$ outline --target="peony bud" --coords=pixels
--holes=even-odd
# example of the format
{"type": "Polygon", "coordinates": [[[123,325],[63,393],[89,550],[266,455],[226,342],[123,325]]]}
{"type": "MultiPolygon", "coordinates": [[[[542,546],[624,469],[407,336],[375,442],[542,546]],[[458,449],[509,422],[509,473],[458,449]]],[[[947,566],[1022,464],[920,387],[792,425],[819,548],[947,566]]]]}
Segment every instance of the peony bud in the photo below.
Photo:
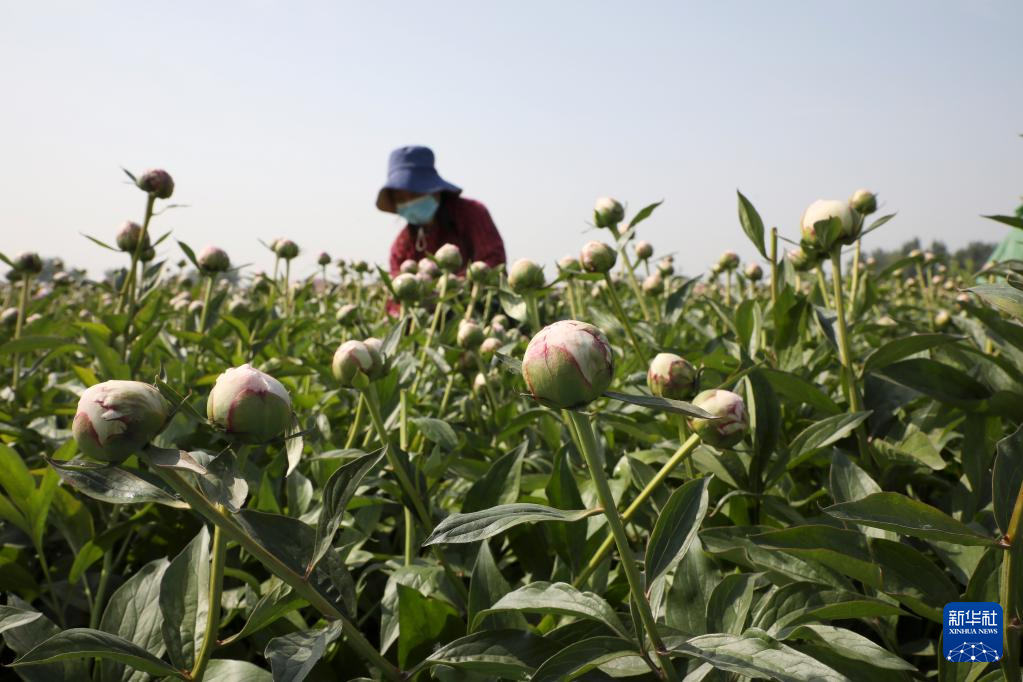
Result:
{"type": "Polygon", "coordinates": [[[519,259],[512,266],[509,272],[508,279],[509,286],[514,292],[519,294],[536,291],[544,286],[544,275],[541,267],[534,262],[528,259],[519,259]]]}
{"type": "Polygon", "coordinates": [[[744,271],[746,278],[753,282],[757,282],[761,280],[763,276],[763,271],[761,267],[758,263],[748,263],[744,271]]]}
{"type": "Polygon", "coordinates": [[[273,247],[275,254],[280,258],[286,260],[291,260],[298,256],[300,250],[297,244],[290,240],[281,238],[274,242],[273,247]]]}
{"type": "MultiPolygon", "coordinates": [[[[131,221],[126,221],[116,236],[116,244],[121,251],[130,253],[134,253],[137,247],[143,231],[140,225],[131,221]]],[[[148,232],[143,242],[143,249],[150,247],[148,232]]]]}
{"type": "Polygon", "coordinates": [[[358,307],[353,304],[346,304],[338,309],[336,316],[336,321],[341,324],[346,326],[351,324],[356,320],[358,307]]]}
{"type": "Polygon", "coordinates": [[[354,263],[353,267],[356,272],[362,274],[368,272],[369,268],[369,264],[365,261],[360,260],[354,263]]]}
{"type": "Polygon", "coordinates": [[[460,249],[456,244],[445,244],[438,248],[434,255],[434,259],[441,270],[450,273],[458,272],[462,268],[463,258],[460,249]]]}
{"type": "Polygon", "coordinates": [[[624,219],[624,209],[621,203],[610,197],[602,197],[596,200],[594,211],[594,222],[597,227],[604,228],[615,226],[624,219]]]}
{"type": "Polygon", "coordinates": [[[479,353],[486,359],[488,359],[494,355],[503,345],[499,339],[494,337],[486,337],[479,346],[479,353]]]}
{"type": "Polygon", "coordinates": [[[648,260],[653,254],[653,247],[648,241],[638,241],[634,246],[634,251],[637,258],[643,261],[648,260]]]}
{"type": "Polygon", "coordinates": [[[818,249],[826,250],[833,245],[820,242],[822,235],[818,235],[818,223],[836,218],[840,221],[841,225],[837,240],[847,242],[855,241],[860,229],[860,222],[847,201],[819,199],[806,208],[801,220],[801,228],[803,240],[806,244],[818,249]]]}
{"type": "Polygon", "coordinates": [[[692,404],[719,418],[712,420],[692,417],[688,419],[690,428],[697,434],[705,444],[721,449],[729,448],[740,442],[750,427],[744,400],[737,394],[727,390],[711,389],[702,392],[695,397],[692,404]]]}
{"type": "Polygon", "coordinates": [[[951,317],[947,311],[941,309],[935,316],[934,320],[935,330],[942,330],[948,327],[951,321],[951,317]]]}
{"type": "Polygon", "coordinates": [[[424,275],[434,280],[440,277],[441,271],[437,264],[433,260],[423,257],[418,263],[418,274],[424,275]]]}
{"type": "Polygon", "coordinates": [[[364,342],[356,340],[349,340],[339,346],[334,355],[332,365],[332,373],[342,386],[349,387],[354,387],[360,374],[368,378],[375,366],[373,353],[364,342]]]}
{"type": "Polygon", "coordinates": [[[376,379],[381,377],[389,371],[389,364],[383,354],[382,342],[379,338],[373,337],[369,337],[362,342],[370,352],[372,360],[372,364],[367,374],[370,379],[376,379]]]}
{"type": "Polygon", "coordinates": [[[493,270],[489,264],[483,261],[473,261],[467,269],[467,276],[470,282],[484,284],[490,282],[493,276],[493,270]]]}
{"type": "Polygon", "coordinates": [[[214,246],[206,246],[200,253],[197,259],[200,270],[205,274],[211,274],[224,272],[230,269],[230,259],[224,250],[214,246]]]}
{"type": "Polygon", "coordinates": [[[924,264],[930,264],[936,260],[936,256],[932,251],[928,251],[923,253],[924,264]]]}
{"type": "Polygon", "coordinates": [[[405,259],[401,264],[399,269],[400,273],[412,274],[416,274],[418,271],[418,261],[411,259],[405,259]]]}
{"type": "Polygon", "coordinates": [[[669,277],[674,274],[675,271],[672,256],[667,256],[658,261],[657,269],[660,274],[665,277],[669,277]]]}
{"type": "Polygon", "coordinates": [[[149,443],[165,426],[171,407],[155,387],[149,384],[133,381],[111,380],[90,387],[84,391],[80,398],[72,426],[72,432],[81,452],[87,457],[102,461],[116,463],[120,462],[149,443]]]}
{"type": "Polygon", "coordinates": [[[19,312],[17,307],[10,307],[2,310],[0,313],[0,326],[11,328],[15,327],[19,312]]]}
{"type": "Polygon", "coordinates": [[[676,400],[684,400],[691,396],[696,385],[697,373],[696,368],[689,362],[680,356],[672,353],[658,353],[650,363],[647,375],[647,384],[653,395],[676,400]]]}
{"type": "Polygon", "coordinates": [[[23,252],[16,256],[13,262],[15,270],[22,275],[35,275],[40,273],[43,268],[42,260],[38,254],[34,252],[23,252]]]}
{"type": "Polygon", "coordinates": [[[923,252],[919,249],[913,249],[908,253],[908,257],[912,259],[921,259],[923,256],[923,252]]]}
{"type": "Polygon", "coordinates": [[[581,271],[581,266],[579,260],[575,256],[567,255],[557,261],[557,267],[561,270],[569,273],[581,271]]]}
{"type": "Polygon", "coordinates": [[[802,247],[798,247],[787,253],[787,257],[795,270],[798,272],[804,272],[810,270],[814,264],[814,260],[802,247]]]}
{"type": "Polygon", "coordinates": [[[858,189],[853,194],[849,201],[850,206],[857,212],[864,216],[872,214],[877,211],[877,204],[876,195],[868,190],[864,189],[858,189]]]}
{"type": "Polygon", "coordinates": [[[165,171],[161,169],[153,169],[145,172],[138,178],[136,183],[139,188],[159,199],[166,199],[172,196],[174,188],[174,182],[171,176],[165,171]]]}
{"type": "Polygon", "coordinates": [[[486,375],[478,372],[474,377],[472,389],[474,394],[480,395],[486,389],[488,382],[486,375]]]}
{"type": "Polygon", "coordinates": [[[725,251],[720,257],[717,265],[720,271],[724,271],[726,272],[735,270],[739,266],[740,262],[739,256],[733,251],[725,251]]]}
{"type": "Polygon", "coordinates": [[[399,275],[392,280],[392,286],[396,300],[402,303],[412,303],[416,302],[420,299],[422,292],[421,284],[416,275],[404,273],[399,275]]]}
{"type": "Polygon", "coordinates": [[[329,254],[325,252],[321,252],[317,259],[317,263],[321,266],[328,266],[331,262],[331,258],[329,254]]]}
{"type": "Polygon", "coordinates": [[[604,243],[597,241],[591,241],[584,245],[579,258],[584,270],[591,273],[607,273],[614,267],[617,257],[616,251],[610,246],[604,243]]]}
{"type": "Polygon", "coordinates": [[[142,251],[139,255],[139,259],[141,263],[146,263],[150,262],[155,259],[156,254],[154,247],[148,247],[142,251]]]}
{"type": "Polygon", "coordinates": [[[664,282],[660,272],[654,272],[646,277],[642,284],[642,288],[643,292],[649,295],[654,296],[661,295],[664,291],[664,282]]]}
{"type": "Polygon", "coordinates": [[[582,407],[601,396],[610,384],[614,373],[614,361],[613,350],[604,333],[595,326],[575,320],[563,320],[545,327],[532,338],[527,347],[522,362],[522,373],[531,394],[536,399],[557,408],[582,407]]]}
{"type": "Polygon", "coordinates": [[[476,348],[482,343],[484,336],[483,330],[477,322],[470,320],[461,320],[458,326],[457,335],[457,345],[462,348],[471,350],[476,348]]]}
{"type": "Polygon", "coordinates": [[[227,370],[218,376],[207,401],[207,417],[211,423],[243,441],[260,443],[269,441],[283,434],[290,424],[292,416],[290,394],[280,381],[247,364],[227,370]]]}

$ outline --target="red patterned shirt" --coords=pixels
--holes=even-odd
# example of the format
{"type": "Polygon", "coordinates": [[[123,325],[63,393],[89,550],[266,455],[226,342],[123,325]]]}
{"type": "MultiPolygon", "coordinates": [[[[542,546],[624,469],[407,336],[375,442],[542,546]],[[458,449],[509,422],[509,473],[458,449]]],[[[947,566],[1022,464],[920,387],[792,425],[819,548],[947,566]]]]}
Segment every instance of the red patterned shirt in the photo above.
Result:
{"type": "Polygon", "coordinates": [[[464,273],[465,266],[474,261],[483,261],[492,266],[505,263],[506,259],[503,241],[486,207],[480,202],[458,196],[444,195],[433,225],[422,227],[406,225],[391,245],[389,266],[392,278],[398,273],[402,262],[409,259],[416,260],[434,253],[440,246],[450,243],[458,246],[463,257],[463,267],[459,274],[464,273]]]}

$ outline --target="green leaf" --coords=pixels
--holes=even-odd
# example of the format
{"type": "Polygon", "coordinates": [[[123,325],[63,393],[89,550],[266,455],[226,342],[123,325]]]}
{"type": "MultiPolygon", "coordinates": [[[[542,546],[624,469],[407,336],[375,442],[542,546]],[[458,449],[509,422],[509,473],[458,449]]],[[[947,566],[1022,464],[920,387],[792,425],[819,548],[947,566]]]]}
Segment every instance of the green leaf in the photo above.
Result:
{"type": "Polygon", "coordinates": [[[327,481],[322,494],[322,507],[317,524],[313,549],[305,574],[309,574],[330,548],[341,523],[342,517],[348,505],[365,475],[377,465],[383,457],[383,453],[364,455],[347,463],[336,470],[327,481]]]}
{"type": "Polygon", "coordinates": [[[251,663],[239,660],[219,659],[212,659],[209,663],[206,670],[206,679],[212,682],[275,682],[271,673],[251,663]]]}
{"type": "Polygon", "coordinates": [[[176,240],[179,246],[189,260],[197,270],[201,270],[194,252],[192,248],[188,245],[180,240],[176,240]]]}
{"type": "Polygon", "coordinates": [[[647,543],[645,558],[646,580],[648,587],[684,555],[700,527],[706,513],[709,499],[708,488],[712,477],[709,476],[690,481],[674,491],[659,516],[647,543]]]}
{"type": "Polygon", "coordinates": [[[871,539],[869,543],[875,560],[881,568],[884,592],[894,597],[917,613],[937,623],[942,623],[944,605],[959,598],[959,591],[944,571],[919,551],[907,544],[881,539],[871,539]]]}
{"type": "Polygon", "coordinates": [[[514,503],[518,499],[521,477],[522,460],[525,453],[525,448],[518,448],[502,456],[489,467],[483,477],[474,483],[466,494],[462,507],[463,513],[480,511],[490,506],[514,503]]]}
{"type": "Polygon", "coordinates": [[[1023,488],[1023,424],[1018,429],[998,442],[991,477],[993,489],[992,496],[995,519],[1003,534],[1007,534],[1012,513],[1017,499],[1023,488]]]}
{"type": "Polygon", "coordinates": [[[962,338],[946,334],[934,333],[924,333],[895,339],[884,344],[869,354],[864,363],[864,372],[876,371],[910,356],[942,345],[956,341],[962,338]]]}
{"type": "Polygon", "coordinates": [[[493,536],[522,523],[551,521],[572,522],[600,513],[599,509],[572,510],[568,511],[555,509],[543,505],[527,503],[518,503],[497,506],[481,511],[464,514],[453,514],[439,523],[423,545],[464,543],[473,542],[493,536]]]}
{"type": "Polygon", "coordinates": [[[66,346],[70,348],[80,347],[74,341],[60,337],[48,336],[22,336],[21,338],[8,341],[0,346],[0,356],[16,353],[22,353],[39,350],[49,350],[66,346]]]}
{"type": "Polygon", "coordinates": [[[205,473],[197,478],[200,490],[210,501],[224,506],[233,513],[242,508],[249,491],[247,482],[238,469],[235,455],[232,450],[226,449],[214,458],[210,459],[207,453],[200,451],[194,452],[191,456],[202,463],[205,468],[205,473]]]}
{"type": "Polygon", "coordinates": [[[965,290],[975,294],[989,304],[1013,316],[1018,320],[1023,320],[1023,291],[1004,283],[979,284],[965,290]]]}
{"type": "Polygon", "coordinates": [[[302,631],[270,639],[263,654],[270,663],[274,682],[300,682],[306,678],[323,655],[327,646],[336,640],[343,633],[340,621],[335,621],[322,628],[302,631]]]}
{"type": "Polygon", "coordinates": [[[612,391],[605,391],[603,395],[608,398],[661,411],[706,419],[717,419],[717,417],[688,402],[638,394],[629,394],[612,391]]]}
{"type": "Polygon", "coordinates": [[[43,616],[41,612],[17,608],[12,606],[4,606],[0,605],[0,634],[12,628],[17,628],[32,622],[43,616]]]}
{"type": "Polygon", "coordinates": [[[1012,227],[1023,229],[1023,218],[1014,216],[998,215],[984,215],[982,217],[1011,226],[1012,227]]]}
{"type": "Polygon", "coordinates": [[[110,245],[90,235],[80,232],[80,234],[88,239],[94,243],[108,250],[116,252],[121,252],[121,250],[110,245]]]}
{"type": "Polygon", "coordinates": [[[790,457],[786,467],[790,470],[804,462],[821,449],[847,437],[872,414],[871,410],[849,414],[835,415],[816,422],[805,429],[793,439],[790,449],[790,457]]]}
{"type": "Polygon", "coordinates": [[[575,679],[581,675],[607,663],[628,656],[638,656],[639,652],[629,640],[617,637],[601,636],[577,641],[565,647],[541,665],[530,678],[530,682],[558,682],[575,679]]]}
{"type": "Polygon", "coordinates": [[[894,492],[878,492],[856,501],[841,503],[823,509],[826,513],[838,519],[884,529],[909,536],[942,541],[962,545],[996,545],[995,540],[980,533],[933,507],[922,502],[894,492]]]}
{"type": "Polygon", "coordinates": [[[275,577],[270,580],[270,585],[253,608],[241,631],[223,640],[222,645],[227,645],[261,630],[291,611],[301,607],[307,603],[304,599],[292,593],[291,586],[275,577]]]}
{"type": "Polygon", "coordinates": [[[664,201],[663,199],[646,206],[636,213],[629,223],[627,229],[631,230],[631,229],[651,216],[655,209],[659,207],[664,201]]]}
{"type": "Polygon", "coordinates": [[[740,223],[744,232],[764,259],[768,258],[766,250],[764,238],[764,227],[763,222],[759,214],[753,205],[741,192],[737,191],[738,201],[738,212],[740,223]]]}
{"type": "Polygon", "coordinates": [[[467,620],[470,626],[468,631],[472,632],[482,627],[488,629],[500,629],[505,628],[523,630],[527,629],[528,625],[524,617],[518,613],[497,613],[477,619],[477,614],[491,606],[511,591],[510,585],[498,568],[490,549],[488,541],[480,542],[480,547],[470,580],[467,611],[467,620]]]}
{"type": "Polygon", "coordinates": [[[195,656],[201,647],[202,639],[208,619],[209,604],[210,552],[210,533],[204,525],[197,535],[171,562],[164,573],[159,589],[159,605],[163,615],[162,631],[169,658],[176,667],[183,670],[191,670],[195,662],[195,656]]]}
{"type": "Polygon", "coordinates": [[[763,548],[785,551],[799,557],[816,561],[875,588],[880,588],[882,582],[879,568],[874,561],[868,548],[866,536],[860,532],[821,525],[802,525],[752,536],[751,540],[763,548]]]}
{"type": "Polygon", "coordinates": [[[783,630],[778,636],[779,640],[800,639],[822,642],[837,653],[845,657],[866,662],[876,667],[897,670],[916,671],[914,666],[865,637],[850,630],[823,624],[805,624],[783,630]]]}
{"type": "Polygon", "coordinates": [[[102,325],[86,323],[78,323],[86,340],[86,344],[93,355],[100,364],[106,379],[130,380],[131,376],[130,368],[122,362],[117,352],[108,340],[111,334],[109,329],[102,325]]]}
{"type": "Polygon", "coordinates": [[[421,595],[417,590],[402,584],[397,584],[399,616],[398,664],[400,668],[405,669],[422,661],[440,644],[444,644],[465,634],[465,627],[457,610],[446,602],[421,595]]]}
{"type": "Polygon", "coordinates": [[[418,417],[410,420],[423,434],[425,438],[439,445],[444,449],[448,451],[455,451],[458,447],[458,439],[452,427],[445,421],[439,419],[427,417],[418,417]]]}
{"type": "Polygon", "coordinates": [[[629,634],[613,609],[602,597],[591,592],[583,592],[568,584],[561,582],[551,583],[537,580],[506,594],[491,607],[477,614],[473,624],[474,629],[478,627],[483,616],[487,614],[502,611],[515,611],[523,613],[555,614],[588,619],[603,623],[623,637],[628,637],[629,634]]]}
{"type": "Polygon", "coordinates": [[[755,678],[766,678],[780,682],[848,682],[848,678],[813,658],[779,642],[762,631],[752,628],[742,635],[709,634],[696,637],[669,647],[674,650],[700,659],[723,671],[755,678]]]}
{"type": "MultiPolygon", "coordinates": [[[[137,670],[157,676],[168,676],[180,679],[187,679],[183,673],[137,645],[113,634],[86,628],[75,628],[61,632],[42,643],[9,665],[15,667],[42,664],[57,661],[84,658],[97,658],[130,666],[137,670]]],[[[104,680],[112,679],[104,676],[104,680]]]]}
{"type": "Polygon", "coordinates": [[[170,494],[130,472],[113,465],[101,465],[80,460],[65,462],[45,458],[65,482],[89,497],[110,503],[121,504],[141,504],[154,502],[177,508],[187,508],[187,505],[170,494]]]}
{"type": "MultiPolygon", "coordinates": [[[[169,562],[162,558],[146,564],[112,594],[103,613],[99,626],[102,631],[115,635],[140,647],[155,657],[161,656],[166,648],[162,635],[163,617],[159,602],[160,586],[169,562]]],[[[140,681],[142,677],[115,660],[104,660],[100,663],[101,677],[105,680],[140,681]]]]}
{"type": "Polygon", "coordinates": [[[497,630],[471,634],[447,644],[436,651],[421,664],[407,673],[407,678],[412,680],[421,669],[437,665],[447,665],[494,679],[508,678],[519,679],[532,672],[557,651],[557,647],[543,638],[524,632],[512,630],[497,630]]]}

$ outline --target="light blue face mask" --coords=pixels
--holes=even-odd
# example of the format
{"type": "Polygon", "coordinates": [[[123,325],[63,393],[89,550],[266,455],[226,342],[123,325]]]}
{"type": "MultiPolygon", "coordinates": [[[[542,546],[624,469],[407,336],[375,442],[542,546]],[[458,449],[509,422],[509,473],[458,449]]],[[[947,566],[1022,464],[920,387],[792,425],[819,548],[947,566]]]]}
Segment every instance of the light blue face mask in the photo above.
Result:
{"type": "Polygon", "coordinates": [[[438,209],[439,205],[439,200],[432,195],[424,195],[424,196],[405,202],[396,205],[396,212],[411,225],[423,225],[427,224],[432,220],[438,209]]]}

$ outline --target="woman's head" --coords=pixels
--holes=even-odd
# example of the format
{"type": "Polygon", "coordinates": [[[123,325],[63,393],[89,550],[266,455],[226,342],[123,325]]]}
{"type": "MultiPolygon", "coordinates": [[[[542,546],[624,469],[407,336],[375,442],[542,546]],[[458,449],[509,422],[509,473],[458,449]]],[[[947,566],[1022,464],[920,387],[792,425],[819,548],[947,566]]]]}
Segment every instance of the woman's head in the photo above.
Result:
{"type": "MultiPolygon", "coordinates": [[[[412,205],[420,207],[414,217],[421,220],[423,215],[430,213],[430,219],[442,200],[442,193],[457,195],[462,191],[459,187],[448,182],[439,175],[435,167],[434,153],[428,148],[420,146],[409,146],[394,150],[389,157],[387,182],[377,195],[377,207],[383,211],[402,214],[398,209],[399,205],[412,205]],[[433,204],[432,212],[425,210],[433,204]]],[[[408,220],[413,224],[425,224],[425,223],[408,220]]]]}

